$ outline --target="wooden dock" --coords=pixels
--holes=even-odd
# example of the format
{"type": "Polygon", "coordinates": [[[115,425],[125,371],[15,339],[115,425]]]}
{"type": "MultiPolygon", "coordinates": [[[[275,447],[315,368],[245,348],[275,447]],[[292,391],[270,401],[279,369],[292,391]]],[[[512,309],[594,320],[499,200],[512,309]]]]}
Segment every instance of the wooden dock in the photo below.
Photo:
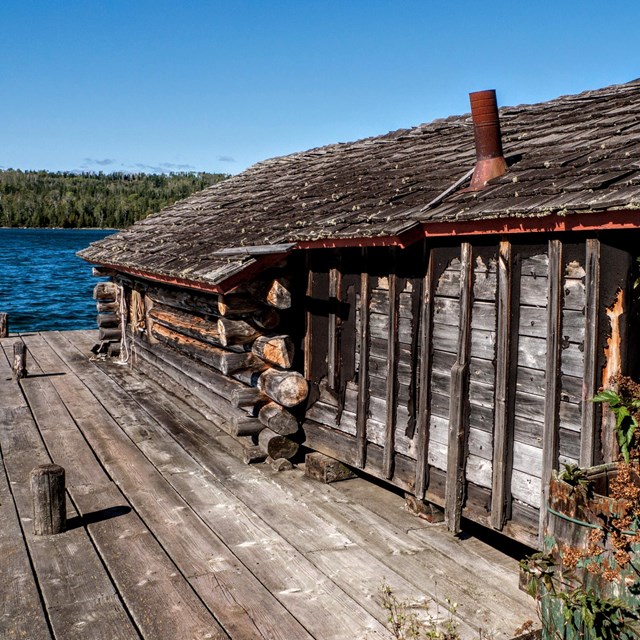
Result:
{"type": "Polygon", "coordinates": [[[179,399],[171,396],[125,365],[89,359],[95,332],[54,332],[10,337],[0,341],[0,450],[0,638],[163,639],[209,638],[302,640],[391,638],[380,589],[387,583],[400,600],[411,604],[420,617],[454,618],[461,638],[509,639],[526,620],[537,620],[533,600],[518,590],[517,561],[473,536],[455,538],[441,525],[432,525],[406,512],[402,497],[361,477],[326,486],[306,478],[301,467],[278,473],[266,464],[244,465],[238,457],[238,443],[179,399]],[[33,467],[51,462],[64,466],[67,476],[68,530],[56,536],[33,536],[28,475],[33,467]],[[10,375],[14,341],[22,340],[28,347],[27,377],[17,382],[10,375]]]}

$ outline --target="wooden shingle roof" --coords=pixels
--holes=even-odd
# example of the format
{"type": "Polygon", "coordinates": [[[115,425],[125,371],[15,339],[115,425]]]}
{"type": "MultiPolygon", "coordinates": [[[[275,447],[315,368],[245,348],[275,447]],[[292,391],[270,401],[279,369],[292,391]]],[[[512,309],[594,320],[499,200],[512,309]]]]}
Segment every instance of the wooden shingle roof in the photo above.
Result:
{"type": "Polygon", "coordinates": [[[626,209],[640,210],[640,79],[626,84],[562,97],[547,102],[500,109],[504,151],[510,170],[481,192],[471,193],[458,189],[433,205],[433,201],[472,169],[476,161],[470,115],[456,116],[350,143],[335,144],[258,163],[242,173],[191,196],[83,250],[79,255],[92,262],[213,285],[221,282],[256,260],[253,256],[215,254],[221,250],[244,246],[283,245],[328,239],[336,241],[396,236],[421,223],[485,220],[491,218],[533,217],[626,209]]]}

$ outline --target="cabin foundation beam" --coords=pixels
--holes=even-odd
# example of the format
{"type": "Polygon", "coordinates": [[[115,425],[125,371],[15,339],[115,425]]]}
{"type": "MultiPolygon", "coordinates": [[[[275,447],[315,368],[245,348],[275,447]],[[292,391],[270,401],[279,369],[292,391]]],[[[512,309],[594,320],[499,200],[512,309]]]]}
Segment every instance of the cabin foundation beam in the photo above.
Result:
{"type": "Polygon", "coordinates": [[[305,456],[305,476],[326,484],[332,483],[356,477],[356,475],[344,464],[330,457],[320,453],[310,453],[305,456]]]}

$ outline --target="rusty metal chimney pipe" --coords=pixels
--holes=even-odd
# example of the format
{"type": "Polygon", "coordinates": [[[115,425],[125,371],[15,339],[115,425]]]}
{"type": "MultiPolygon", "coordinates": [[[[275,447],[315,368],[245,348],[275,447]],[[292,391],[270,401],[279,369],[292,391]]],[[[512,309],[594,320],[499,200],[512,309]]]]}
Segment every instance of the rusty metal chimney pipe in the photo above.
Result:
{"type": "Polygon", "coordinates": [[[476,165],[468,191],[475,191],[482,190],[488,181],[504,174],[507,170],[507,165],[503,153],[499,117],[495,89],[470,93],[470,99],[477,159],[476,165]]]}

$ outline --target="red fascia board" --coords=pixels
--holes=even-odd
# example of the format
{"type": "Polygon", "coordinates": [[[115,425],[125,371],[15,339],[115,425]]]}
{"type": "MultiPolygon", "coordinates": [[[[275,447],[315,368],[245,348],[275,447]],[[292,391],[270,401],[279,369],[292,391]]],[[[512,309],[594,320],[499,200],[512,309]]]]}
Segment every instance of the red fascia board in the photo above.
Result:
{"type": "Polygon", "coordinates": [[[384,236],[380,237],[341,238],[335,239],[328,238],[319,240],[298,242],[295,247],[296,250],[317,249],[350,248],[381,247],[397,247],[404,248],[407,246],[406,242],[397,236],[384,236]]]}
{"type": "Polygon", "coordinates": [[[554,214],[542,217],[516,218],[502,218],[479,220],[426,223],[421,224],[424,237],[439,237],[446,236],[450,237],[482,235],[503,235],[525,233],[548,233],[620,230],[640,229],[640,211],[634,210],[622,210],[620,211],[609,211],[580,214],[562,215],[554,214]]]}

